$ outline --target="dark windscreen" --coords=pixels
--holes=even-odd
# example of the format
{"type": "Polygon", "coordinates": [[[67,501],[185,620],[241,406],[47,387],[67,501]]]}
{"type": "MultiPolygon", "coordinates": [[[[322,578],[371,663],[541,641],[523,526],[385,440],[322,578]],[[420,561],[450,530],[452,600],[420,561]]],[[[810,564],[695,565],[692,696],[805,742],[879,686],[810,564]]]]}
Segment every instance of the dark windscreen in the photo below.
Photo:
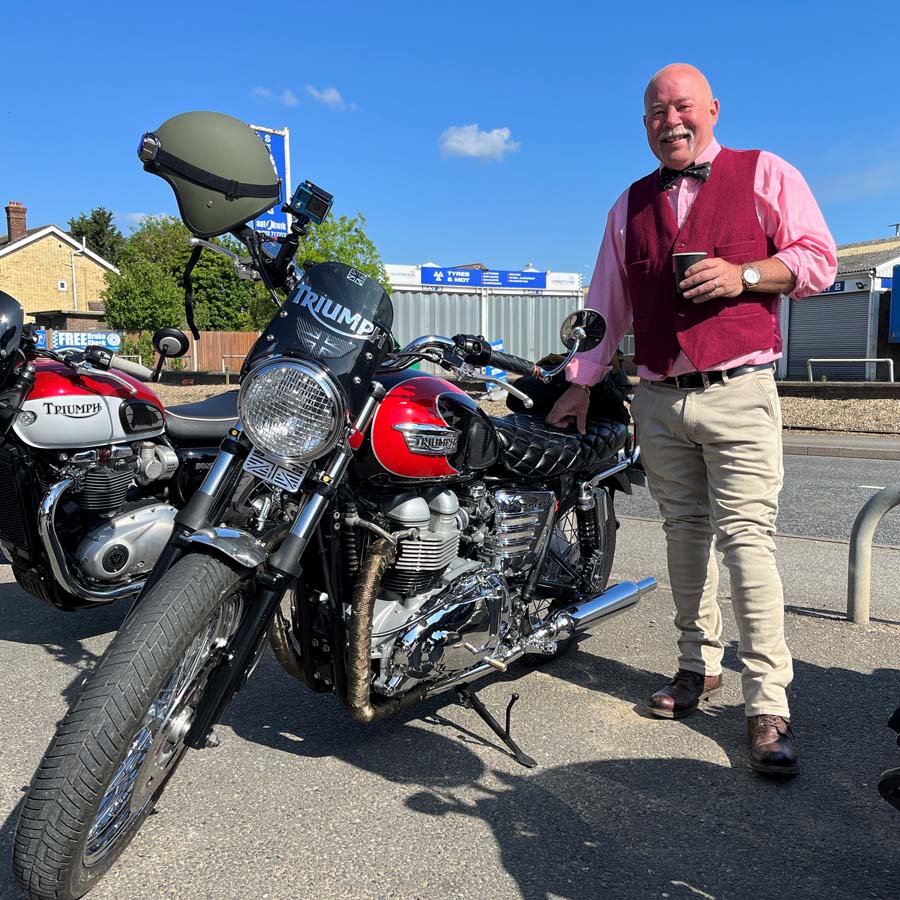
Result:
{"type": "Polygon", "coordinates": [[[331,372],[343,386],[352,411],[356,412],[368,394],[369,384],[381,359],[391,348],[390,331],[393,321],[393,309],[390,298],[376,280],[345,264],[330,262],[318,265],[309,270],[298,287],[287,298],[280,311],[261,335],[245,361],[242,374],[253,368],[264,358],[279,354],[298,356],[317,361],[331,372]]]}

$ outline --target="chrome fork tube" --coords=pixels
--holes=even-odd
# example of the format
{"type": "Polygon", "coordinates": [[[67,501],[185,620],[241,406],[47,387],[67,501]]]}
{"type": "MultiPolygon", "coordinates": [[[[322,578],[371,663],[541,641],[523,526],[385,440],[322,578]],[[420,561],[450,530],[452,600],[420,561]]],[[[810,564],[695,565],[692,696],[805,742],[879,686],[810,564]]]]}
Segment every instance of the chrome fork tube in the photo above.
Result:
{"type": "Polygon", "coordinates": [[[300,575],[300,560],[317,527],[336,486],[340,483],[351,460],[350,452],[342,449],[335,454],[327,468],[310,488],[311,492],[295,519],[290,531],[278,549],[269,559],[270,566],[293,577],[300,575]]]}

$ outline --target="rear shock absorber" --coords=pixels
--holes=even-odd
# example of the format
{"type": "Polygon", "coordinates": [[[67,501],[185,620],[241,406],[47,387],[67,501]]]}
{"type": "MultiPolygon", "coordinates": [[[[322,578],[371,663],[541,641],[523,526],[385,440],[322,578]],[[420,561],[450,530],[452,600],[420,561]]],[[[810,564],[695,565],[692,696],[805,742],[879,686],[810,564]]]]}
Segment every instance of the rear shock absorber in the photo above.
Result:
{"type": "Polygon", "coordinates": [[[600,546],[598,524],[594,491],[588,483],[580,483],[576,505],[576,515],[580,554],[582,560],[589,560],[600,546]]]}

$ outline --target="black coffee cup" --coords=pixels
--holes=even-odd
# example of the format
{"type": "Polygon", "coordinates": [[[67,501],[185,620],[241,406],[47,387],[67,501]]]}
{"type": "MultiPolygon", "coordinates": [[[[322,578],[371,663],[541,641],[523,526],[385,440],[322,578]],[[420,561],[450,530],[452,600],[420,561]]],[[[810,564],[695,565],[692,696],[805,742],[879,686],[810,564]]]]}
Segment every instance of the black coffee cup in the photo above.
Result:
{"type": "Polygon", "coordinates": [[[678,253],[673,253],[673,259],[676,291],[680,296],[684,292],[679,288],[680,283],[685,277],[686,270],[707,257],[707,253],[703,252],[682,252],[678,253]]]}

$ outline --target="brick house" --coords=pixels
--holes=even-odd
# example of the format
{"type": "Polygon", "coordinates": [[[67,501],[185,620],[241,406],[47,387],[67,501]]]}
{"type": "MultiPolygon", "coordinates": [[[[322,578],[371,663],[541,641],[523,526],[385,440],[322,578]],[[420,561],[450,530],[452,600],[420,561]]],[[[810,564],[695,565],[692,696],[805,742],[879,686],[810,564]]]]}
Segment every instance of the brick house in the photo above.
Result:
{"type": "Polygon", "coordinates": [[[102,309],[101,295],[106,286],[105,273],[119,271],[113,265],[57,226],[52,224],[29,229],[26,223],[26,208],[19,202],[11,201],[6,208],[8,230],[6,235],[0,235],[0,289],[13,296],[22,304],[29,322],[38,311],[68,309],[76,313],[102,309]]]}

